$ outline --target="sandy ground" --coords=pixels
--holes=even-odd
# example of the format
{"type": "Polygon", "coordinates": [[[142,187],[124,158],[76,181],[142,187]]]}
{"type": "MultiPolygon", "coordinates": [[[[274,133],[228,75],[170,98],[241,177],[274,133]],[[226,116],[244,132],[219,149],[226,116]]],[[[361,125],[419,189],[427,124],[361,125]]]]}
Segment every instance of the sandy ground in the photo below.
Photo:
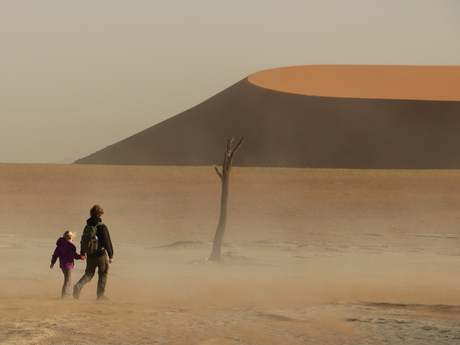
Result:
{"type": "MultiPolygon", "coordinates": [[[[166,167],[0,164],[0,344],[274,344],[460,344],[460,256],[459,211],[460,171],[420,171],[233,168],[231,175],[229,216],[224,248],[226,260],[220,264],[207,261],[219,215],[220,181],[212,167],[166,167]],[[58,268],[49,270],[49,262],[57,238],[66,230],[81,232],[91,206],[97,203],[105,208],[104,221],[110,229],[115,249],[115,259],[110,269],[107,291],[109,302],[95,302],[96,280],[86,285],[79,300],[60,300],[62,274],[58,268]]],[[[75,283],[83,273],[84,262],[77,262],[72,276],[75,283]]]]}

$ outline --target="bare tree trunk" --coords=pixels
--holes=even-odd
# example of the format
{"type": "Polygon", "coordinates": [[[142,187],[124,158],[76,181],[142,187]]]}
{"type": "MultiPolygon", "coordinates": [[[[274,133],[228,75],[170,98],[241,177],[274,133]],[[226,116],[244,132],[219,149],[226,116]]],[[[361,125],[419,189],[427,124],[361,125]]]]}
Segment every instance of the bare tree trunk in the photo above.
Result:
{"type": "Polygon", "coordinates": [[[231,137],[233,138],[227,140],[227,144],[226,148],[224,152],[224,160],[221,172],[215,167],[217,173],[221,180],[222,187],[221,200],[220,214],[218,226],[214,237],[213,244],[213,248],[211,254],[209,258],[210,261],[221,261],[222,259],[221,249],[224,235],[226,227],[227,215],[227,210],[229,190],[229,182],[230,172],[232,165],[234,155],[241,145],[243,140],[243,137],[234,149],[231,147],[235,137],[231,137]]]}

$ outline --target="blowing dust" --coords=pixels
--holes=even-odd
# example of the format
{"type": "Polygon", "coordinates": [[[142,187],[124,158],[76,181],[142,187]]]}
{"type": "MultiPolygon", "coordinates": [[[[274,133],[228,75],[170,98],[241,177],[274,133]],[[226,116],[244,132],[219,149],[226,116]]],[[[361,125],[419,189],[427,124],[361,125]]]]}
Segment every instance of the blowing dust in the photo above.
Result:
{"type": "MultiPolygon", "coordinates": [[[[219,182],[211,168],[0,165],[0,171],[9,183],[0,187],[0,205],[4,211],[0,234],[0,339],[3,344],[280,344],[370,344],[452,344],[460,339],[459,257],[458,203],[455,199],[460,186],[457,172],[355,171],[292,169],[233,169],[228,222],[223,249],[226,254],[224,263],[208,262],[218,216],[219,182]],[[107,302],[96,302],[96,277],[82,289],[80,300],[61,300],[62,273],[56,268],[50,271],[49,264],[56,240],[66,229],[81,233],[89,209],[95,202],[104,206],[104,221],[110,230],[115,251],[114,261],[110,267],[106,295],[111,299],[107,302]],[[88,175],[96,176],[89,187],[85,180],[88,175]]],[[[72,277],[73,284],[84,274],[85,262],[77,261],[72,277]]]]}

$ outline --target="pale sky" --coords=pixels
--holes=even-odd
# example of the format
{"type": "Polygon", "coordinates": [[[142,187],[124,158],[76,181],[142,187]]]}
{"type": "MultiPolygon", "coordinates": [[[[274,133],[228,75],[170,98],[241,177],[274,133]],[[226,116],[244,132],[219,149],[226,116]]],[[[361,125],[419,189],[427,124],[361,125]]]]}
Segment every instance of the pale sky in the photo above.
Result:
{"type": "Polygon", "coordinates": [[[253,73],[267,69],[287,66],[321,64],[452,65],[460,65],[460,0],[164,0],[0,0],[0,163],[69,163],[135,134],[202,102],[253,73]]]}

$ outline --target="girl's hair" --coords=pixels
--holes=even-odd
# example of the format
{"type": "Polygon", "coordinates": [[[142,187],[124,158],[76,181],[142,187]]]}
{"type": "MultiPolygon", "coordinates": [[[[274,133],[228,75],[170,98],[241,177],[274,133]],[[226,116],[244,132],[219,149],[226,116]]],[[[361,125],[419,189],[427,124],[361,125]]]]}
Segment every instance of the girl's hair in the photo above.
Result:
{"type": "Polygon", "coordinates": [[[73,233],[70,231],[65,231],[62,237],[68,239],[73,239],[75,237],[75,233],[73,233]]]}
{"type": "Polygon", "coordinates": [[[98,205],[95,205],[91,208],[90,213],[91,218],[97,218],[101,216],[104,212],[102,207],[98,205]]]}

